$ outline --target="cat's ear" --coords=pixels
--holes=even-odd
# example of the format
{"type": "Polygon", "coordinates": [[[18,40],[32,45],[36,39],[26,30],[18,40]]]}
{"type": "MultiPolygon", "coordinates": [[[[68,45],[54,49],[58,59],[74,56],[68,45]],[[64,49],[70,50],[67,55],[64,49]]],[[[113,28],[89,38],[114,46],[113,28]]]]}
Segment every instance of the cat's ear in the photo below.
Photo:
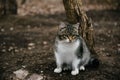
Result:
{"type": "Polygon", "coordinates": [[[64,22],[60,22],[59,29],[64,28],[66,25],[64,22]]]}
{"type": "Polygon", "coordinates": [[[79,27],[80,23],[77,23],[73,25],[77,30],[79,27]]]}

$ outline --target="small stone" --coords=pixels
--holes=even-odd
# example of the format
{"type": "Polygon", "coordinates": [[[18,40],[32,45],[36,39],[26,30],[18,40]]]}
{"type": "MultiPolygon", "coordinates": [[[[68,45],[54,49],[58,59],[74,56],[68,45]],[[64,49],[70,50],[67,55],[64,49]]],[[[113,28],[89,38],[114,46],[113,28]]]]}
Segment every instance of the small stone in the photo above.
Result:
{"type": "Polygon", "coordinates": [[[32,47],[28,47],[28,50],[32,50],[32,47]]]}
{"type": "Polygon", "coordinates": [[[120,44],[117,44],[118,47],[120,47],[120,44]]]}
{"type": "Polygon", "coordinates": [[[12,27],[11,26],[10,31],[13,31],[15,29],[12,27]]]}
{"type": "Polygon", "coordinates": [[[6,52],[6,49],[2,49],[2,52],[6,52]]]}
{"type": "Polygon", "coordinates": [[[120,54],[120,48],[118,48],[118,54],[120,54]]]}
{"type": "Polygon", "coordinates": [[[14,49],[12,46],[10,47],[9,47],[8,51],[10,51],[14,49]]]}
{"type": "Polygon", "coordinates": [[[94,23],[94,26],[99,26],[99,24],[98,23],[94,23]]]}
{"type": "Polygon", "coordinates": [[[105,51],[105,48],[100,48],[101,51],[105,51]]]}
{"type": "Polygon", "coordinates": [[[5,43],[7,42],[3,42],[3,45],[7,44],[5,43]]]}
{"type": "Polygon", "coordinates": [[[10,64],[6,62],[5,64],[8,65],[10,64]]]}
{"type": "Polygon", "coordinates": [[[114,24],[116,27],[118,23],[116,22],[114,22],[114,24]]]}
{"type": "Polygon", "coordinates": [[[23,51],[23,48],[20,48],[20,51],[23,51]]]}
{"type": "Polygon", "coordinates": [[[26,68],[26,66],[24,65],[21,66],[24,68],[26,68]]]}
{"type": "Polygon", "coordinates": [[[15,52],[19,52],[19,50],[15,49],[15,52]]]}
{"type": "Polygon", "coordinates": [[[43,44],[46,45],[47,43],[47,41],[43,41],[43,44]]]}
{"type": "Polygon", "coordinates": [[[111,33],[113,32],[110,30],[108,30],[109,35],[111,33]]]}
{"type": "Polygon", "coordinates": [[[28,25],[27,28],[30,28],[32,26],[28,25]]]}
{"type": "Polygon", "coordinates": [[[29,72],[23,69],[19,69],[19,70],[13,72],[16,76],[18,79],[23,79],[21,80],[25,79],[25,78],[29,73],[29,72]]]}
{"type": "Polygon", "coordinates": [[[43,73],[43,71],[40,72],[43,73]]]}
{"type": "Polygon", "coordinates": [[[28,46],[35,46],[35,43],[29,43],[28,46]]]}
{"type": "Polygon", "coordinates": [[[34,48],[35,48],[35,43],[29,43],[28,46],[28,50],[30,50],[34,48]]]}
{"type": "Polygon", "coordinates": [[[1,31],[2,32],[6,31],[2,28],[1,31]]]}
{"type": "Polygon", "coordinates": [[[59,75],[62,76],[62,74],[59,75]]]}

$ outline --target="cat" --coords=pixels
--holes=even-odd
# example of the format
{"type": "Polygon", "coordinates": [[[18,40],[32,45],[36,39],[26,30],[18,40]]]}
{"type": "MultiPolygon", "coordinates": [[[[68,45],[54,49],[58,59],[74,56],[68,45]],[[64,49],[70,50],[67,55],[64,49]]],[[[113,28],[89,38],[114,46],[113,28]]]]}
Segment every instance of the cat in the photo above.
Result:
{"type": "Polygon", "coordinates": [[[89,63],[91,57],[90,53],[91,54],[83,38],[79,35],[78,31],[79,23],[75,24],[69,24],[61,23],[58,29],[58,31],[57,35],[55,39],[55,44],[54,51],[56,62],[57,68],[54,69],[55,74],[56,73],[58,73],[62,72],[63,68],[63,64],[67,64],[68,68],[70,66],[72,69],[71,73],[72,75],[76,75],[79,74],[79,70],[85,70],[85,66],[89,63]]]}

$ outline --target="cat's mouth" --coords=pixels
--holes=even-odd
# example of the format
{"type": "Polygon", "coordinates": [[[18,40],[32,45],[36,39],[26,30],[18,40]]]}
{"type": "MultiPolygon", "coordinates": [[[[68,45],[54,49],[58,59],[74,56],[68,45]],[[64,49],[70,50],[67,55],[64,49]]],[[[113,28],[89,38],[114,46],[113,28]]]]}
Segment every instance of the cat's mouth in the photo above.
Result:
{"type": "Polygon", "coordinates": [[[74,41],[72,40],[67,41],[70,43],[71,43],[74,41]]]}
{"type": "Polygon", "coordinates": [[[71,43],[75,41],[76,40],[70,39],[66,39],[66,42],[71,43]]]}

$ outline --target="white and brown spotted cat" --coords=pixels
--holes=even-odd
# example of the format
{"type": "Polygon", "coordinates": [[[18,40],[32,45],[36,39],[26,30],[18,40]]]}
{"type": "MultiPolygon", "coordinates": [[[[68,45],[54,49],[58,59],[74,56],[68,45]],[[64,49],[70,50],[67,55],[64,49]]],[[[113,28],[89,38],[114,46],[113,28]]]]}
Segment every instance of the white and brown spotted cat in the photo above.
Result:
{"type": "Polygon", "coordinates": [[[55,41],[54,55],[55,54],[57,68],[54,69],[55,74],[56,73],[58,73],[62,72],[63,68],[63,64],[65,64],[70,65],[72,69],[71,73],[72,75],[76,75],[79,74],[79,69],[81,70],[85,70],[85,65],[87,65],[90,59],[90,52],[87,47],[85,42],[81,37],[78,32],[78,30],[79,24],[67,24],[61,23],[59,27],[59,28],[55,41]]]}

